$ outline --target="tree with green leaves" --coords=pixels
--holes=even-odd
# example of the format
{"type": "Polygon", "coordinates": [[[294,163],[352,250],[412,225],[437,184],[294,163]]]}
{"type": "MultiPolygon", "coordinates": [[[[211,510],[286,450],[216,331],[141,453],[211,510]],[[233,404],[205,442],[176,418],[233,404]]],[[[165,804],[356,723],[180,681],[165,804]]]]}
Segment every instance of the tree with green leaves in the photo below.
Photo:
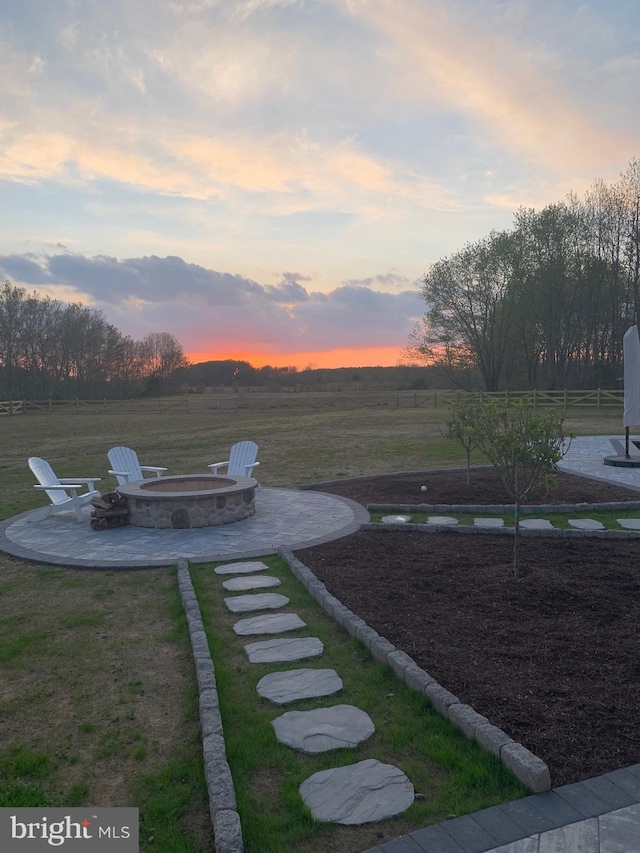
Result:
{"type": "Polygon", "coordinates": [[[492,399],[478,404],[472,404],[474,423],[470,430],[477,446],[494,466],[515,505],[515,523],[513,557],[513,577],[519,578],[518,555],[520,527],[520,507],[536,487],[545,484],[549,486],[555,485],[554,471],[567,449],[561,412],[550,409],[536,409],[524,400],[514,403],[492,399]]]}
{"type": "Polygon", "coordinates": [[[461,400],[451,405],[449,418],[446,422],[446,438],[454,441],[461,445],[465,451],[467,462],[467,484],[470,484],[470,457],[472,452],[477,446],[477,441],[475,429],[481,413],[481,404],[472,400],[461,400]]]}

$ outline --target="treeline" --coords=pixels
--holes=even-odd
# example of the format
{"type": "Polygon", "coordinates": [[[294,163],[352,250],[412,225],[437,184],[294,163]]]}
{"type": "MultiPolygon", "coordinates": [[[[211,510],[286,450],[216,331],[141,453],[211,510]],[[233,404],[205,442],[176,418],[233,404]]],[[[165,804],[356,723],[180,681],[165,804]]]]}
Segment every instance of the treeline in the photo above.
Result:
{"type": "Polygon", "coordinates": [[[433,265],[424,278],[422,294],[429,308],[410,338],[407,355],[435,366],[458,387],[497,390],[508,388],[620,388],[622,373],[622,338],[627,328],[640,320],[640,161],[634,159],[616,184],[597,181],[582,199],[572,194],[564,202],[552,204],[539,211],[523,208],[516,213],[514,227],[511,231],[495,232],[433,265]]]}
{"type": "Polygon", "coordinates": [[[78,303],[65,303],[27,291],[7,281],[0,288],[0,399],[83,399],[114,398],[175,393],[183,381],[180,369],[186,367],[187,361],[180,343],[169,333],[151,333],[139,342],[123,334],[103,317],[102,312],[78,303]]]}
{"type": "Polygon", "coordinates": [[[191,365],[182,372],[191,393],[203,393],[228,389],[242,389],[296,391],[418,390],[450,387],[450,383],[435,368],[413,365],[400,365],[392,367],[381,367],[307,368],[299,371],[296,367],[253,367],[249,362],[237,360],[207,361],[191,365]]]}

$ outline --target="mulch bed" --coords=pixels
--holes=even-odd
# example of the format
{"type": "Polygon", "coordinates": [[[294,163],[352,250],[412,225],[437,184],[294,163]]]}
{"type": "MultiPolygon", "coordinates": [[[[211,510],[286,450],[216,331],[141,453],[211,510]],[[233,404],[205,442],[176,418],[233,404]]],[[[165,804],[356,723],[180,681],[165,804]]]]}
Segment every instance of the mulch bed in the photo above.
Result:
{"type": "MultiPolygon", "coordinates": [[[[363,532],[319,546],[301,550],[296,553],[343,603],[394,644],[408,653],[444,686],[549,763],[553,786],[576,781],[640,762],[639,704],[640,700],[640,541],[632,540],[526,538],[521,541],[519,581],[511,576],[513,539],[505,536],[384,530],[363,532]]],[[[392,480],[384,478],[340,485],[340,493],[364,503],[412,503],[408,487],[426,483],[436,503],[499,503],[505,500],[494,487],[462,500],[458,475],[426,475],[392,480]],[[446,490],[446,476],[451,477],[451,491],[446,490]]],[[[635,499],[639,493],[561,474],[557,502],[584,502],[588,491],[592,501],[635,499]]]]}
{"type": "MultiPolygon", "coordinates": [[[[468,485],[466,471],[435,471],[419,474],[401,474],[391,477],[377,477],[358,481],[350,480],[330,486],[319,487],[322,491],[336,494],[353,499],[365,506],[370,503],[409,504],[429,503],[464,504],[504,504],[513,502],[493,467],[473,467],[468,485]],[[422,484],[427,486],[426,492],[421,490],[422,484]]],[[[558,471],[556,475],[556,488],[542,488],[532,495],[530,502],[547,504],[590,503],[633,500],[640,501],[640,492],[558,471]]]]}

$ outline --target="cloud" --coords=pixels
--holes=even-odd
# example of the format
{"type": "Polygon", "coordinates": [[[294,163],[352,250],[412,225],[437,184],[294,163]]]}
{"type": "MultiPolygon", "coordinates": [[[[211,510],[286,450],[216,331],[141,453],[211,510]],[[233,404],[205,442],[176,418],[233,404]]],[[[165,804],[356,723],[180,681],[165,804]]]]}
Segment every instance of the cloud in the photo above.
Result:
{"type": "MultiPolygon", "coordinates": [[[[398,70],[395,79],[397,96],[418,102],[441,103],[479,123],[495,144],[527,158],[530,164],[555,171],[583,169],[593,171],[605,164],[619,163],[621,150],[627,159],[638,142],[637,133],[629,133],[603,119],[598,106],[586,106],[584,92],[576,91],[576,61],[571,66],[560,50],[536,44],[537,29],[531,23],[539,16],[538,8],[526,3],[520,4],[518,15],[510,14],[504,4],[482,3],[476,8],[460,0],[443,4],[434,0],[396,0],[392,16],[386,0],[369,0],[362,2],[347,1],[347,8],[353,16],[380,33],[394,47],[387,55],[401,57],[405,72],[398,70]],[[518,28],[525,20],[529,29],[518,38],[518,28]]],[[[561,28],[566,23],[555,14],[554,25],[561,28]]],[[[574,38],[582,33],[566,24],[574,38]]],[[[344,6],[344,0],[336,0],[337,6],[344,6]]]]}
{"type": "MultiPolygon", "coordinates": [[[[200,351],[215,347],[228,351],[243,344],[275,353],[289,353],[335,349],[404,346],[415,319],[423,313],[424,307],[417,290],[387,293],[362,285],[343,285],[327,293],[306,290],[299,280],[308,280],[312,277],[292,273],[278,285],[263,285],[239,275],[220,272],[185,262],[182,258],[153,256],[120,260],[106,256],[88,257],[72,253],[42,256],[0,256],[0,272],[27,286],[46,286],[48,293],[75,291],[76,297],[104,310],[110,320],[124,332],[138,338],[152,331],[168,331],[176,335],[186,349],[200,351]]],[[[387,273],[371,279],[386,278],[387,273]]]]}

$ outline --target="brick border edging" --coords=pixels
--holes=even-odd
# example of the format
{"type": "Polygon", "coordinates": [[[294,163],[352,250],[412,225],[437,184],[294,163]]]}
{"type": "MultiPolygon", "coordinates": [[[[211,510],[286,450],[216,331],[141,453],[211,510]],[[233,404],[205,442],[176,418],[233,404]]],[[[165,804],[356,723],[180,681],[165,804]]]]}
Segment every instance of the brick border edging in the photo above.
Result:
{"type": "Polygon", "coordinates": [[[387,663],[398,679],[427,697],[436,711],[455,725],[464,735],[473,740],[483,749],[491,753],[523,784],[536,794],[551,789],[550,770],[542,760],[490,722],[488,718],[478,713],[443,687],[408,655],[394,646],[389,640],[380,635],[330,593],[323,582],[289,550],[280,547],[278,553],[289,565],[293,574],[303,585],[320,606],[352,636],[360,640],[368,649],[375,661],[387,663]]]}
{"type": "Polygon", "coordinates": [[[227,760],[214,669],[200,610],[190,576],[187,559],[179,559],[177,563],[178,585],[187,621],[196,672],[199,700],[199,710],[202,734],[204,768],[209,798],[209,811],[212,823],[216,853],[243,853],[244,849],[240,822],[231,772],[227,760]]]}

